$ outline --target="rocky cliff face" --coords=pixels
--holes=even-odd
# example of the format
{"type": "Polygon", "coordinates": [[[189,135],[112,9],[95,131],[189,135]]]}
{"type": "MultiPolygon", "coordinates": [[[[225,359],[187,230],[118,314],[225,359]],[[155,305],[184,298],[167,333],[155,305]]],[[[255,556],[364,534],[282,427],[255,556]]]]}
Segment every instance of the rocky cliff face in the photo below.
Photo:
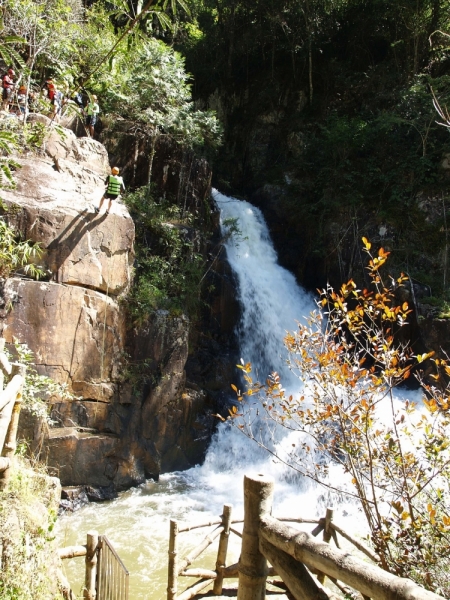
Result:
{"type": "MultiPolygon", "coordinates": [[[[76,398],[71,401],[55,400],[51,414],[53,425],[49,428],[39,426],[25,413],[21,429],[30,437],[35,436],[34,445],[42,444],[42,454],[65,485],[113,486],[118,490],[141,482],[147,477],[157,477],[161,471],[190,467],[202,459],[215,425],[212,415],[215,398],[195,382],[186,380],[186,365],[189,353],[189,320],[160,311],[143,327],[136,329],[127,323],[125,295],[130,285],[133,259],[134,224],[122,202],[115,202],[109,215],[93,212],[104,191],[104,179],[109,170],[108,153],[103,145],[89,138],[78,138],[68,129],[62,136],[52,131],[39,155],[18,156],[21,167],[16,173],[17,189],[2,191],[2,197],[6,208],[5,217],[26,238],[40,243],[44,251],[40,263],[46,271],[45,280],[37,281],[15,276],[2,283],[0,330],[9,343],[14,339],[27,344],[34,353],[37,370],[68,386],[76,398]],[[142,372],[130,376],[129,362],[144,364],[142,372]]],[[[199,206],[208,196],[210,173],[203,165],[205,172],[201,178],[196,169],[196,201],[199,206]]],[[[222,331],[222,335],[232,334],[232,321],[222,331]]]]}

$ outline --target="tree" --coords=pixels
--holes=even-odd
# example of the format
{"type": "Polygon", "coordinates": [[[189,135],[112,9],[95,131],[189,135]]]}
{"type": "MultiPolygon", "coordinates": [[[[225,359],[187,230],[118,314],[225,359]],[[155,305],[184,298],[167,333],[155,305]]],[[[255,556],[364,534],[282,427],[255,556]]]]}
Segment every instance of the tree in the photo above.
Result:
{"type": "Polygon", "coordinates": [[[5,31],[12,35],[18,36],[17,51],[25,56],[23,76],[26,80],[27,89],[29,89],[33,73],[37,67],[45,68],[61,62],[62,54],[60,50],[64,43],[71,38],[81,19],[81,10],[80,3],[76,0],[7,0],[4,9],[4,23],[5,31]]]}
{"type": "Polygon", "coordinates": [[[196,110],[192,101],[189,74],[185,71],[183,59],[180,54],[167,47],[162,41],[151,39],[142,41],[131,58],[126,57],[118,64],[114,66],[114,70],[122,68],[122,77],[117,79],[116,84],[109,87],[104,95],[112,112],[116,112],[136,123],[137,129],[151,140],[150,149],[150,163],[148,184],[150,184],[153,158],[158,138],[162,135],[168,135],[176,142],[186,148],[203,145],[207,141],[212,147],[220,143],[221,127],[213,112],[196,110]]]}
{"type": "Polygon", "coordinates": [[[302,392],[290,394],[283,389],[278,373],[272,373],[263,384],[252,381],[250,364],[240,365],[248,388],[242,393],[234,386],[239,401],[243,402],[245,396],[259,395],[265,419],[257,419],[251,409],[242,416],[235,406],[230,412],[230,420],[247,436],[276,456],[285,465],[327,487],[338,495],[348,495],[357,499],[367,520],[373,544],[384,569],[413,579],[425,587],[450,597],[450,579],[447,559],[450,548],[450,385],[443,380],[450,376],[450,367],[446,359],[432,358],[433,353],[415,356],[407,343],[398,343],[395,332],[405,324],[411,311],[407,302],[397,305],[396,293],[408,278],[402,276],[386,285],[380,273],[389,253],[381,247],[375,257],[371,252],[371,244],[363,237],[365,250],[369,256],[370,289],[359,290],[352,280],[342,286],[338,293],[329,287],[320,293],[319,310],[312,313],[306,324],[299,324],[297,331],[286,336],[285,343],[289,353],[289,366],[304,385],[302,392]],[[424,392],[423,404],[397,398],[393,391],[414,372],[424,392]],[[299,434],[289,450],[271,442],[278,439],[280,428],[299,434]],[[332,485],[327,476],[332,464],[340,466],[347,478],[346,483],[332,485]],[[425,380],[416,367],[428,359],[437,371],[425,380]]]}

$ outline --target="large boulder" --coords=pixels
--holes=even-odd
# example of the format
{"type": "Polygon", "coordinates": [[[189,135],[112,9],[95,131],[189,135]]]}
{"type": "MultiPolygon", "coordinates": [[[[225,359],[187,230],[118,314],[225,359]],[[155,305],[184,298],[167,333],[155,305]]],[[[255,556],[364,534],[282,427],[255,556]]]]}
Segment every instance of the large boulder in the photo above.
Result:
{"type": "Polygon", "coordinates": [[[94,207],[98,205],[105,189],[104,180],[109,171],[108,155],[102,144],[90,138],[78,138],[68,129],[62,135],[53,130],[45,143],[40,155],[22,155],[16,158],[21,167],[16,174],[17,187],[13,190],[2,190],[2,199],[6,209],[6,218],[25,238],[40,243],[45,252],[38,262],[46,269],[50,278],[57,282],[88,287],[116,295],[126,290],[130,283],[131,266],[133,261],[134,224],[126,208],[120,201],[114,202],[110,215],[94,213],[94,207]]]}
{"type": "Polygon", "coordinates": [[[3,326],[3,335],[9,343],[15,337],[21,342],[26,342],[34,353],[37,370],[51,377],[58,382],[68,384],[69,390],[78,396],[100,402],[107,402],[115,395],[120,372],[125,333],[124,317],[117,302],[104,294],[80,287],[12,278],[6,281],[4,294],[12,304],[12,310],[7,313],[3,326]]]}

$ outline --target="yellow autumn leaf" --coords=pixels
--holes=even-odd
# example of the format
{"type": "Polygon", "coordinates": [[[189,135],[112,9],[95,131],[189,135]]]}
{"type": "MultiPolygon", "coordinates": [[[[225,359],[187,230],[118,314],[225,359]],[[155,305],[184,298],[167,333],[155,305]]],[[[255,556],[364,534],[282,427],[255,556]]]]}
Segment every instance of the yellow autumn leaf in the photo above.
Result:
{"type": "Polygon", "coordinates": [[[366,237],[362,237],[362,242],[364,243],[366,250],[370,250],[371,246],[371,244],[367,239],[366,237]]]}

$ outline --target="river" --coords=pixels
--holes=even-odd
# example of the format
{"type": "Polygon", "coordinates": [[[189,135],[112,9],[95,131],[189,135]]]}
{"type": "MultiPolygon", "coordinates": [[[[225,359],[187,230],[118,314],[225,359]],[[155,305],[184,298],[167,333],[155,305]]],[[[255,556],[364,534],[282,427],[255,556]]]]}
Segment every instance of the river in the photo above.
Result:
{"type": "MultiPolygon", "coordinates": [[[[276,480],[274,515],[313,518],[324,515],[326,506],[333,502],[324,489],[287,471],[236,429],[225,423],[220,425],[208,451],[204,464],[187,471],[163,475],[157,483],[152,481],[123,493],[115,501],[99,504],[90,504],[79,511],[62,517],[57,525],[59,546],[85,543],[86,532],[91,529],[107,535],[130,572],[130,600],[160,600],[165,597],[167,584],[167,550],[170,518],[193,524],[219,516],[225,503],[233,503],[233,518],[242,516],[242,490],[243,474],[255,471],[273,476],[276,480]]],[[[279,265],[264,218],[259,210],[248,203],[214,192],[215,200],[220,209],[223,232],[236,231],[226,241],[227,256],[236,278],[238,298],[242,307],[242,318],[238,328],[241,356],[252,363],[254,372],[263,376],[274,370],[281,373],[285,386],[294,389],[299,383],[286,367],[283,340],[286,331],[294,330],[298,321],[315,307],[313,297],[296,284],[294,276],[279,265]]],[[[352,530],[363,528],[357,508],[346,502],[335,508],[336,521],[350,523],[352,530]]],[[[81,593],[84,572],[83,559],[64,561],[66,573],[76,593],[81,593]]],[[[204,531],[185,534],[180,539],[181,550],[191,548],[205,535],[204,531]]],[[[237,560],[239,555],[238,537],[232,535],[228,564],[237,560]]],[[[206,568],[214,568],[216,550],[212,551],[197,563],[206,568]]],[[[343,476],[330,470],[330,478],[343,476]]]]}

